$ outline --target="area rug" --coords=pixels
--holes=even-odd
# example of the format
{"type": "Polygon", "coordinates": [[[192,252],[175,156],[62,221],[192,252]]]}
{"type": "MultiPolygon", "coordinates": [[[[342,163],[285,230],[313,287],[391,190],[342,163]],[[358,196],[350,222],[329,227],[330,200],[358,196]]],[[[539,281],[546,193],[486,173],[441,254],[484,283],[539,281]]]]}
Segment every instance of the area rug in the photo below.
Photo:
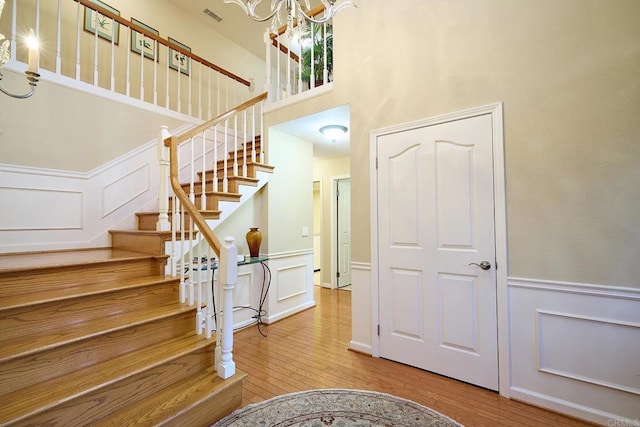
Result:
{"type": "Polygon", "coordinates": [[[351,426],[366,427],[437,426],[447,427],[460,426],[462,425],[441,414],[415,402],[387,394],[375,392],[349,389],[320,389],[283,395],[261,402],[249,405],[238,410],[216,423],[214,427],[316,427],[337,426],[342,427],[351,426]]]}

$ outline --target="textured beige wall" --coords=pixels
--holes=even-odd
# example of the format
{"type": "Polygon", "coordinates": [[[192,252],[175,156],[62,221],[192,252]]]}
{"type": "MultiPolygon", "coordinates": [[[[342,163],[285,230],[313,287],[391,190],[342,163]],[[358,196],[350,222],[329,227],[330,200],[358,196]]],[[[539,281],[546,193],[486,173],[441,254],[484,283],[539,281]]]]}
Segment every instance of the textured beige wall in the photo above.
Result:
{"type": "Polygon", "coordinates": [[[287,112],[279,111],[268,117],[274,123],[348,102],[351,113],[351,151],[353,262],[370,262],[370,235],[369,174],[370,130],[498,101],[504,101],[509,276],[640,287],[640,142],[640,3],[636,0],[474,0],[387,1],[371,0],[360,2],[358,9],[347,9],[335,17],[335,91],[287,112]]]}
{"type": "MultiPolygon", "coordinates": [[[[0,163],[43,168],[87,172],[156,138],[163,124],[173,129],[183,122],[133,107],[46,82],[40,82],[36,94],[28,100],[15,100],[2,95],[0,99],[0,163]]],[[[17,91],[24,89],[24,77],[5,70],[6,84],[17,91]]]]}
{"type": "Polygon", "coordinates": [[[263,211],[268,218],[263,218],[263,224],[267,224],[266,231],[263,235],[263,244],[265,248],[265,253],[276,254],[285,252],[311,250],[313,246],[312,230],[313,218],[313,177],[312,168],[313,148],[311,143],[274,129],[270,129],[268,138],[269,154],[269,164],[275,168],[267,186],[263,192],[267,197],[263,201],[263,211]],[[302,236],[302,227],[307,227],[310,233],[306,238],[302,236]]]}

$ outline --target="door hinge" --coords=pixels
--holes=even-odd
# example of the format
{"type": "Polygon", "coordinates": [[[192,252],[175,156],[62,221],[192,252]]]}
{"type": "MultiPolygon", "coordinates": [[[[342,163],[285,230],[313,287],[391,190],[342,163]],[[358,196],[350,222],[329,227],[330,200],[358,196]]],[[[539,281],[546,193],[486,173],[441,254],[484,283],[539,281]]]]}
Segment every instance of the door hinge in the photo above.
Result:
{"type": "Polygon", "coordinates": [[[377,335],[380,336],[380,326],[378,323],[377,328],[377,335]]]}
{"type": "Polygon", "coordinates": [[[376,157],[375,162],[375,167],[377,171],[378,168],[378,157],[376,157]]]}
{"type": "Polygon", "coordinates": [[[337,279],[338,278],[342,277],[340,276],[340,272],[337,272],[336,275],[337,279]]]}

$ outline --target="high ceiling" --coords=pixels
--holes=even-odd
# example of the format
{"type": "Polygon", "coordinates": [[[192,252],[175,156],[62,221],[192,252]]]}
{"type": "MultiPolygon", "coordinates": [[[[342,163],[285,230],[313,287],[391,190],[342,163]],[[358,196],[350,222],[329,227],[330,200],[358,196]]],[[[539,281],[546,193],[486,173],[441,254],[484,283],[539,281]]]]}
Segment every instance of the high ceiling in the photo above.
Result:
{"type": "MultiPolygon", "coordinates": [[[[187,11],[195,17],[208,25],[213,29],[249,51],[260,58],[264,58],[265,46],[263,39],[264,33],[270,26],[270,22],[257,22],[249,18],[238,5],[230,3],[226,3],[222,0],[168,0],[173,4],[187,11]],[[222,19],[219,22],[208,14],[203,11],[207,9],[222,19]]],[[[258,6],[257,10],[262,16],[266,15],[272,0],[264,0],[258,6]]],[[[310,0],[311,9],[321,4],[320,0],[310,0]]]]}
{"type": "MultiPolygon", "coordinates": [[[[227,4],[222,0],[168,0],[173,4],[185,10],[193,16],[213,29],[260,58],[264,58],[265,47],[263,37],[266,29],[270,26],[269,22],[255,22],[246,15],[239,6],[232,4],[227,4]],[[219,22],[203,11],[207,9],[222,18],[219,22]]],[[[314,146],[314,156],[318,158],[334,158],[348,155],[349,149],[349,134],[334,143],[326,139],[319,131],[320,127],[329,124],[340,124],[349,128],[349,106],[343,106],[279,125],[278,129],[301,139],[313,142],[314,146]]],[[[268,8],[272,0],[263,0],[260,8],[268,8]]],[[[320,4],[320,0],[311,0],[310,3],[312,8],[320,4]]]]}

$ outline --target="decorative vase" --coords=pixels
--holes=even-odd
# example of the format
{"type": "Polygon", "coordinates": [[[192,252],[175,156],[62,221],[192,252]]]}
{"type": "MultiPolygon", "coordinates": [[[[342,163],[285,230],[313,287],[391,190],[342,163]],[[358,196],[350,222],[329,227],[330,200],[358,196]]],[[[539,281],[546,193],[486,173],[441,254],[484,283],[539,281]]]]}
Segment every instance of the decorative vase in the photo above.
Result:
{"type": "Polygon", "coordinates": [[[249,249],[251,257],[259,257],[259,251],[262,239],[262,234],[258,227],[251,227],[249,231],[248,231],[246,235],[246,239],[249,249]]]}

